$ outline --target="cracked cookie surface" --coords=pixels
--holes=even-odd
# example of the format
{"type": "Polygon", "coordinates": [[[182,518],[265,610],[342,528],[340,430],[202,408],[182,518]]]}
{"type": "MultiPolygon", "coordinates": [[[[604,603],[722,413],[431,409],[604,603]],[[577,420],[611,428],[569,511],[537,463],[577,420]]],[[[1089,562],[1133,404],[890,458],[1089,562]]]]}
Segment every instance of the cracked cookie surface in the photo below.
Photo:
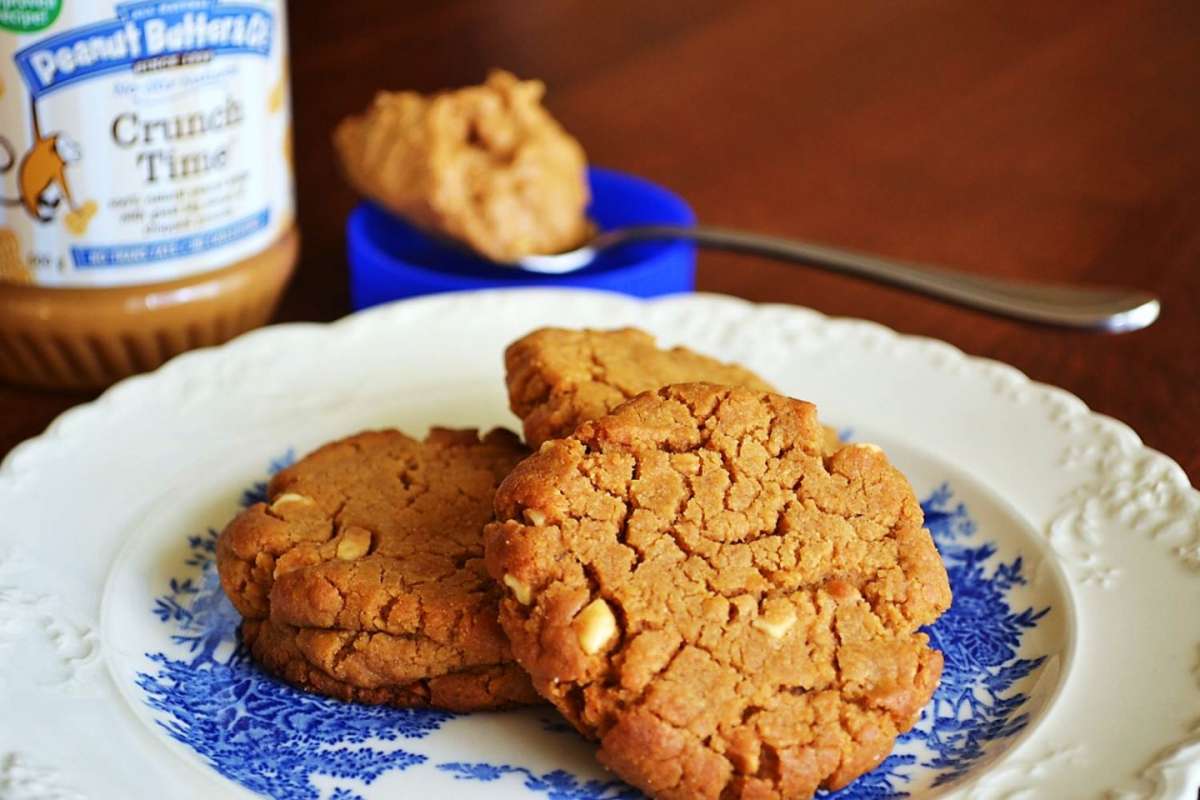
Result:
{"type": "Polygon", "coordinates": [[[569,436],[581,422],[599,417],[636,395],[673,383],[698,382],[743,386],[770,392],[774,388],[750,371],[736,364],[728,364],[682,347],[660,349],[651,335],[635,328],[612,330],[578,330],[546,328],[534,331],[509,345],[505,353],[506,378],[510,407],[523,421],[526,442],[535,449],[547,440],[569,436]]]}
{"type": "Polygon", "coordinates": [[[470,665],[442,672],[427,669],[421,677],[394,680],[395,664],[393,649],[402,641],[384,634],[297,628],[268,620],[246,620],[243,626],[243,637],[255,660],[268,670],[300,688],[344,701],[410,707],[429,706],[451,711],[470,711],[541,702],[523,669],[511,661],[470,665]],[[349,656],[338,656],[347,649],[351,650],[349,656]]]}
{"type": "Polygon", "coordinates": [[[600,742],[599,759],[632,784],[658,798],[800,798],[844,786],[885,759],[897,735],[911,727],[939,681],[943,658],[917,629],[935,620],[951,603],[947,576],[908,482],[874,445],[846,445],[830,452],[812,404],[754,390],[691,383],[644,393],[563,439],[548,442],[504,480],[496,496],[497,521],[485,529],[487,568],[505,588],[500,620],[533,683],[580,731],[600,742]]]}
{"type": "Polygon", "coordinates": [[[493,518],[492,501],[497,484],[527,452],[512,433],[498,429],[480,438],[474,430],[434,429],[423,442],[395,430],[367,432],[328,444],[276,475],[268,485],[268,501],[247,508],[227,526],[217,543],[217,565],[225,592],[249,624],[243,630],[255,658],[274,672],[301,686],[350,699],[378,698],[376,702],[436,702],[454,687],[454,708],[486,708],[537,699],[515,665],[497,618],[498,590],[485,571],[481,528],[493,518]]]}

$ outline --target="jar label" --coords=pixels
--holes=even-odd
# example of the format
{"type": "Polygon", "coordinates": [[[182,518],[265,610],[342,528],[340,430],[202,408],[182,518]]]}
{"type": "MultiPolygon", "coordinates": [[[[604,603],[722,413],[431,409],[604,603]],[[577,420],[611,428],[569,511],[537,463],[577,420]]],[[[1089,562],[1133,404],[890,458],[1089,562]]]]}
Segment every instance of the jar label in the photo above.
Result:
{"type": "Polygon", "coordinates": [[[0,0],[0,28],[17,32],[30,32],[42,30],[50,26],[56,19],[61,10],[62,0],[0,0]]]}
{"type": "Polygon", "coordinates": [[[289,97],[287,92],[285,10],[279,0],[139,0],[123,2],[9,4],[31,12],[12,19],[32,25],[35,10],[58,15],[34,34],[0,33],[0,280],[42,286],[108,286],[159,282],[229,265],[263,250],[292,224],[293,211],[289,97]]]}

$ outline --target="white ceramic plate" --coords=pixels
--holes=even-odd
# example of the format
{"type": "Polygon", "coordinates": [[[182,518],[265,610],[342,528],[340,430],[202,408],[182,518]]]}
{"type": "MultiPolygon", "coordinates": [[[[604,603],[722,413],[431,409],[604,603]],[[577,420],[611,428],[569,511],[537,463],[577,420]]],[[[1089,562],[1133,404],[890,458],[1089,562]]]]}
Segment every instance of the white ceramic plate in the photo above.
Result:
{"type": "Polygon", "coordinates": [[[259,491],[269,471],[326,440],[368,427],[396,426],[418,435],[431,425],[516,426],[506,407],[500,358],[504,344],[538,325],[642,326],[661,338],[746,364],[793,395],[811,400],[852,438],[880,443],[912,479],[951,574],[955,605],[931,630],[947,664],[943,683],[922,720],[886,763],[836,797],[1196,798],[1200,775],[1200,499],[1176,464],[1141,445],[1135,433],[1059,390],[1032,383],[1008,366],[968,357],[944,343],[898,335],[875,324],[712,296],[688,296],[648,303],[598,293],[527,291],[444,296],[391,305],[330,325],[285,325],[250,334],[226,346],[182,356],[148,377],[132,379],[57,420],[44,435],[13,450],[0,475],[0,799],[248,797],[255,791],[281,798],[513,797],[602,798],[637,796],[594,764],[590,748],[547,710],[471,715],[358,707],[302,695],[260,674],[236,647],[236,616],[216,585],[211,563],[214,532],[259,491]]]}

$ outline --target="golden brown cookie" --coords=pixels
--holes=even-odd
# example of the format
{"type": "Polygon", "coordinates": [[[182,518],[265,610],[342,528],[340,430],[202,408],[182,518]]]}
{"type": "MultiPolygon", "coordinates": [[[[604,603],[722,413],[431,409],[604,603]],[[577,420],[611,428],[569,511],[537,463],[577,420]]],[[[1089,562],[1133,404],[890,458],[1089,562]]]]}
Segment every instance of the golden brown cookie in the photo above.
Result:
{"type": "Polygon", "coordinates": [[[629,782],[658,798],[801,798],[844,786],[885,759],[898,734],[912,727],[939,680],[943,658],[917,629],[934,621],[951,603],[947,576],[908,481],[871,445],[846,445],[829,454],[812,404],[749,389],[690,384],[644,393],[563,439],[548,442],[505,479],[496,495],[497,519],[485,532],[488,571],[506,588],[500,616],[516,657],[536,686],[580,731],[600,742],[599,759],[629,782]]]}
{"type": "Polygon", "coordinates": [[[514,434],[498,429],[480,438],[474,430],[433,429],[423,443],[397,431],[367,432],[331,443],[277,474],[268,485],[268,501],[247,508],[227,526],[217,542],[217,564],[223,587],[237,609],[249,621],[270,623],[268,635],[259,635],[259,626],[246,626],[254,656],[269,669],[302,686],[343,696],[386,697],[397,704],[416,697],[437,698],[430,680],[457,676],[457,707],[494,707],[532,698],[531,690],[517,691],[509,645],[497,621],[498,590],[487,575],[482,558],[482,527],[493,519],[492,502],[496,485],[526,453],[514,434]],[[490,694],[487,686],[504,687],[504,694],[490,694]],[[468,692],[472,674],[480,679],[468,692]]]}
{"type": "Polygon", "coordinates": [[[683,347],[660,349],[651,335],[635,328],[602,331],[546,328],[535,331],[510,344],[505,353],[506,379],[511,410],[523,420],[526,442],[535,449],[546,440],[570,435],[579,423],[600,417],[635,395],[675,383],[698,382],[744,386],[766,392],[775,389],[745,367],[721,362],[683,347]]]}
{"type": "Polygon", "coordinates": [[[390,650],[398,637],[358,632],[301,629],[268,620],[246,620],[243,626],[243,637],[254,658],[268,670],[300,688],[344,701],[410,707],[429,706],[451,711],[467,711],[537,703],[541,700],[532,687],[526,673],[513,661],[471,666],[435,674],[427,669],[423,677],[396,681],[372,671],[373,662],[378,662],[382,672],[390,672],[397,662],[390,659],[390,650]],[[346,646],[348,656],[334,648],[346,646]]]}

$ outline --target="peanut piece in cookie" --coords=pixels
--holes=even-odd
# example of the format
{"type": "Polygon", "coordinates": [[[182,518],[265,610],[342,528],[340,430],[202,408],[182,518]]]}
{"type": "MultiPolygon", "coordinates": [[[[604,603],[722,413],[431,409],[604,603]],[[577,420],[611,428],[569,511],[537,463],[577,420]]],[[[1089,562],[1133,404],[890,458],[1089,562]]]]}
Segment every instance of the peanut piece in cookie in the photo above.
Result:
{"type": "Polygon", "coordinates": [[[352,561],[358,559],[367,554],[371,544],[371,533],[363,527],[353,526],[344,529],[336,547],[336,556],[343,561],[352,561]]]}
{"type": "Polygon", "coordinates": [[[313,499],[304,495],[296,493],[289,492],[280,495],[271,502],[270,508],[273,513],[280,514],[286,513],[290,510],[300,508],[307,508],[315,505],[313,499]]]}
{"type": "Polygon", "coordinates": [[[750,623],[752,627],[764,632],[773,639],[780,640],[790,631],[797,621],[797,615],[791,604],[786,601],[778,601],[770,604],[766,610],[750,623]]]}
{"type": "Polygon", "coordinates": [[[596,598],[581,610],[573,624],[579,638],[580,647],[589,655],[593,655],[601,651],[604,647],[617,633],[617,622],[612,610],[602,598],[596,598]]]}
{"type": "Polygon", "coordinates": [[[517,601],[523,605],[529,605],[532,601],[532,596],[531,587],[521,581],[513,575],[509,573],[505,573],[502,579],[503,584],[509,588],[512,592],[517,601]]]}

